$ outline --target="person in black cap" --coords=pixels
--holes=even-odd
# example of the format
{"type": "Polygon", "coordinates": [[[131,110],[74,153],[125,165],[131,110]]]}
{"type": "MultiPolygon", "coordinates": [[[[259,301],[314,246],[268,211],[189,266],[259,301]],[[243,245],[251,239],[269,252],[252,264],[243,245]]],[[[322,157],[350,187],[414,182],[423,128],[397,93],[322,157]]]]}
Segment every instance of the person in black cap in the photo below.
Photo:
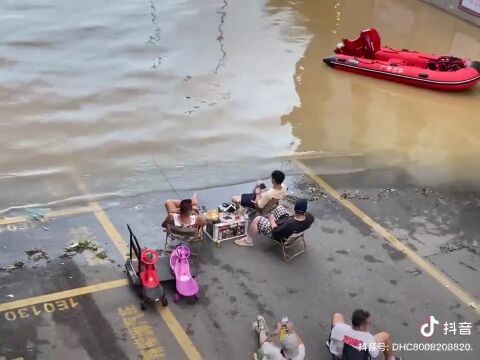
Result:
{"type": "Polygon", "coordinates": [[[252,222],[248,232],[247,237],[241,239],[235,240],[235,244],[242,246],[253,246],[253,238],[259,233],[279,241],[287,238],[293,234],[305,231],[311,226],[314,221],[313,216],[307,212],[307,200],[303,199],[300,199],[296,201],[294,210],[295,212],[292,216],[285,207],[279,206],[275,209],[274,213],[268,217],[264,216],[257,216],[252,222]]]}

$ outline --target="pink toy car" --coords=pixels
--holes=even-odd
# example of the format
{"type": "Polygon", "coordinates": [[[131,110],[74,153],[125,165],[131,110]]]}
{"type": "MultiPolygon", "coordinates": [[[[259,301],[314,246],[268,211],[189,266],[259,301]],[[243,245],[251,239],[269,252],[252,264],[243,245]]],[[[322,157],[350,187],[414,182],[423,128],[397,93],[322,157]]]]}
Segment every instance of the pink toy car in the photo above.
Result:
{"type": "Polygon", "coordinates": [[[198,283],[191,274],[189,262],[190,252],[189,248],[183,245],[176,247],[173,251],[170,256],[170,266],[172,271],[175,276],[176,280],[176,286],[177,292],[173,298],[174,302],[177,303],[181,296],[187,297],[188,296],[193,296],[196,301],[199,297],[199,288],[198,283]]]}

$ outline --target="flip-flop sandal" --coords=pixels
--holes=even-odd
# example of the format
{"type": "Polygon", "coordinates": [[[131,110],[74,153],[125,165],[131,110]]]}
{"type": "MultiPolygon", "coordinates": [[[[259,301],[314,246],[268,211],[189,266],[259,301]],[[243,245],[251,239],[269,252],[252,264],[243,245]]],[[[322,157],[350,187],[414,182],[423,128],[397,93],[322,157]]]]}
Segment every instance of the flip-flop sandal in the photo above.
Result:
{"type": "Polygon", "coordinates": [[[261,316],[259,315],[257,318],[258,329],[261,331],[261,330],[265,331],[266,334],[269,334],[269,330],[266,324],[266,323],[265,319],[261,316]]]}

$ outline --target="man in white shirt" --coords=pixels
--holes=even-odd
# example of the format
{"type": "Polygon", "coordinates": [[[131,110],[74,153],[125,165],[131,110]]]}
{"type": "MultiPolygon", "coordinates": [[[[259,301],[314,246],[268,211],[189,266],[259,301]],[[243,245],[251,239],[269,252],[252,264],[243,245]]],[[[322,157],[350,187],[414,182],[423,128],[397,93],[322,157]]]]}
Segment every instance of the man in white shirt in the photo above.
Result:
{"type": "Polygon", "coordinates": [[[233,196],[232,201],[236,204],[240,203],[244,207],[248,208],[250,207],[259,209],[263,209],[272,199],[281,200],[285,196],[287,188],[283,182],[285,178],[285,174],[279,170],[274,170],[271,175],[272,187],[266,191],[266,186],[262,182],[258,181],[255,188],[252,193],[244,194],[240,196],[233,196]]]}
{"type": "Polygon", "coordinates": [[[329,342],[327,344],[331,353],[339,359],[343,358],[344,350],[344,346],[347,345],[359,351],[367,351],[372,359],[377,359],[382,351],[386,360],[401,360],[401,358],[394,356],[392,348],[392,341],[389,333],[383,332],[373,335],[369,332],[372,322],[369,312],[361,309],[356,309],[352,315],[352,326],[346,324],[343,315],[339,313],[334,314],[332,321],[332,328],[329,342]]]}

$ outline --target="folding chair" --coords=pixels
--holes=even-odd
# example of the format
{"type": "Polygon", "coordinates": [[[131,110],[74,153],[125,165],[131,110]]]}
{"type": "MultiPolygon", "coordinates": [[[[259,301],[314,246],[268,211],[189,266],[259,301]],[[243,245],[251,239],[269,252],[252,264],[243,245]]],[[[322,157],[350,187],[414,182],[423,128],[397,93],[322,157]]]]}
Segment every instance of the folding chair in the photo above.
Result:
{"type": "Polygon", "coordinates": [[[266,215],[271,213],[276,209],[279,204],[280,200],[272,198],[266,205],[264,208],[248,208],[247,212],[246,212],[250,219],[254,217],[256,215],[266,215]]]}
{"type": "Polygon", "coordinates": [[[192,255],[199,255],[201,245],[204,239],[203,228],[202,226],[194,226],[182,227],[168,226],[165,230],[166,234],[164,250],[168,253],[174,249],[169,249],[169,247],[172,247],[172,243],[176,242],[183,243],[187,243],[190,245],[196,245],[196,251],[192,250],[192,246],[189,246],[192,255]]]}
{"type": "Polygon", "coordinates": [[[298,233],[293,234],[289,237],[285,239],[281,239],[280,241],[273,239],[275,243],[274,247],[275,246],[280,245],[282,249],[283,259],[286,262],[290,261],[290,260],[306,251],[306,244],[304,236],[306,229],[305,231],[298,233]],[[297,251],[293,248],[297,247],[297,251]]]}

